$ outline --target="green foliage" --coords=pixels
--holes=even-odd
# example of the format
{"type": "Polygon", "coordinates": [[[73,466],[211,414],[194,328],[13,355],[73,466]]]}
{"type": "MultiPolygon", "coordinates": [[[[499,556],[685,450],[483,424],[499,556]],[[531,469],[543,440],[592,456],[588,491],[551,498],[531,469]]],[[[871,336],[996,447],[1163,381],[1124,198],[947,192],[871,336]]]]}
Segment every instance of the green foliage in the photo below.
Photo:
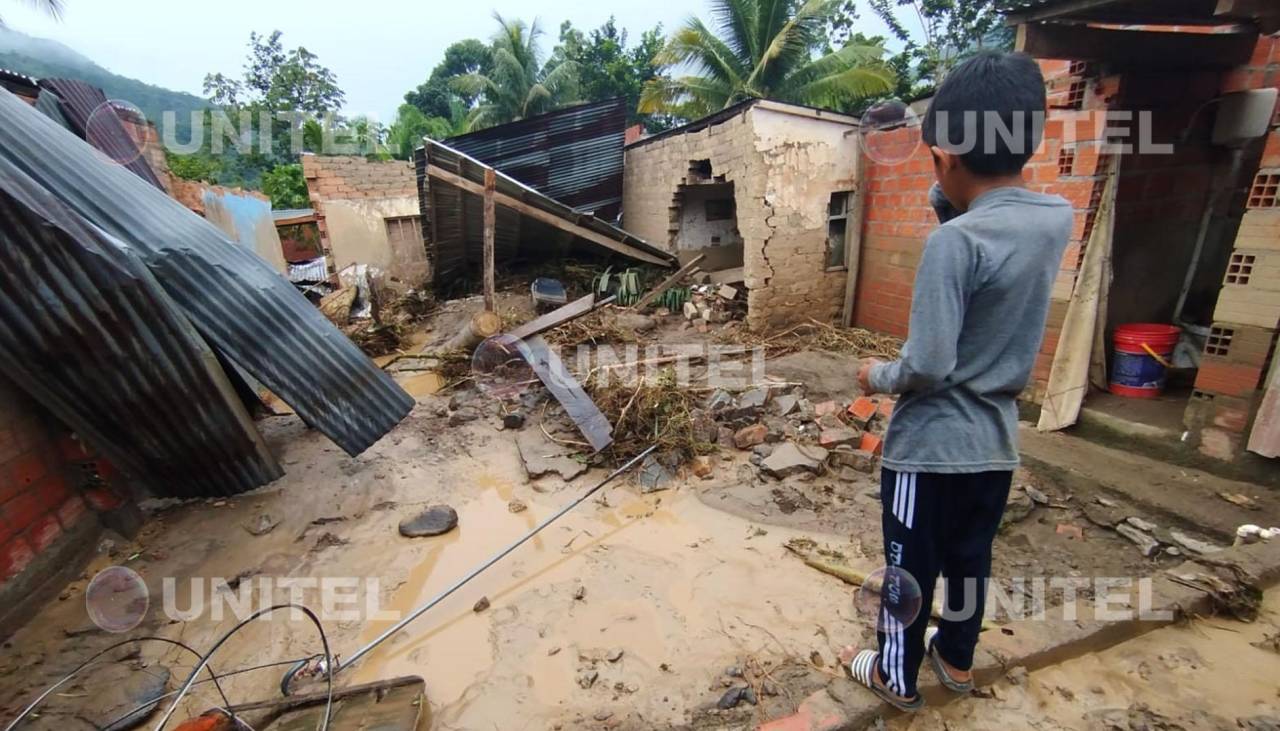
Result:
{"type": "Polygon", "coordinates": [[[266,36],[251,31],[248,57],[242,79],[233,79],[221,73],[206,74],[204,89],[214,103],[224,108],[264,108],[273,112],[284,111],[320,114],[336,111],[342,106],[346,96],[336,84],[336,75],[328,68],[318,63],[318,57],[300,46],[290,51],[284,50],[281,40],[282,32],[277,30],[266,36]]]}
{"type": "Polygon", "coordinates": [[[984,48],[1013,50],[1013,35],[1003,24],[998,0],[868,0],[869,7],[889,28],[894,37],[905,44],[905,49],[890,62],[899,69],[909,69],[910,76],[902,97],[913,98],[928,95],[956,64],[984,48]],[[919,41],[912,31],[918,27],[924,42],[919,41]]]}
{"type": "Polygon", "coordinates": [[[578,101],[578,65],[571,60],[564,59],[544,65],[538,42],[543,33],[536,20],[531,25],[519,20],[508,20],[495,13],[499,28],[491,44],[492,67],[487,74],[479,71],[456,76],[451,79],[451,88],[464,97],[471,96],[479,100],[468,113],[467,126],[469,130],[477,130],[535,116],[578,101]]]}
{"type": "Polygon", "coordinates": [[[206,154],[180,154],[166,150],[167,163],[171,173],[180,178],[187,180],[217,183],[222,171],[221,160],[206,154]]]}
{"type": "Polygon", "coordinates": [[[666,128],[665,120],[649,116],[641,117],[638,107],[644,84],[659,77],[659,73],[652,61],[664,44],[662,30],[660,25],[642,34],[639,44],[627,48],[628,33],[616,27],[616,20],[612,17],[602,25],[586,34],[572,26],[571,22],[565,20],[560,29],[560,43],[554,50],[549,64],[553,65],[568,61],[577,66],[580,95],[584,100],[599,101],[620,97],[627,99],[628,124],[643,122],[654,131],[666,128]]]}
{"type": "Polygon", "coordinates": [[[301,164],[294,163],[277,166],[262,176],[262,190],[271,200],[274,209],[294,209],[310,207],[310,201],[301,164]]]}
{"type": "Polygon", "coordinates": [[[451,81],[454,77],[476,73],[487,75],[492,71],[492,53],[489,47],[477,39],[468,39],[451,44],[445,51],[444,58],[432,71],[427,81],[405,95],[405,102],[420,110],[426,118],[453,119],[459,107],[465,112],[475,101],[475,96],[461,93],[452,88],[451,81]]]}
{"type": "Polygon", "coordinates": [[[640,103],[640,112],[663,112],[689,119],[704,116],[749,98],[764,98],[846,111],[863,99],[892,90],[895,80],[892,70],[882,61],[883,47],[849,43],[832,51],[826,35],[845,4],[839,0],[712,0],[713,29],[694,17],[672,35],[654,61],[667,69],[690,69],[693,74],[672,78],[659,78],[646,83],[640,103]]]}

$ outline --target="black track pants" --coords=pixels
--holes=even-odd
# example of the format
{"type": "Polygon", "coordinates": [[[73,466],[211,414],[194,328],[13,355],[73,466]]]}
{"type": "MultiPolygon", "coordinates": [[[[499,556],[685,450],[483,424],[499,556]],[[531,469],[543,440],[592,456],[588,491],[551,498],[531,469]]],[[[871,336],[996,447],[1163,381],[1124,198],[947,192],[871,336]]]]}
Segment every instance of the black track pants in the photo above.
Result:
{"type": "Polygon", "coordinates": [[[903,570],[919,583],[919,613],[910,621],[911,592],[893,584],[895,571],[887,571],[878,632],[881,677],[892,691],[903,696],[915,696],[918,672],[925,652],[923,637],[929,621],[935,585],[940,574],[945,580],[945,602],[936,643],[941,656],[954,668],[970,669],[981,626],[990,571],[992,543],[998,529],[1012,481],[1012,471],[956,474],[896,472],[885,467],[882,471],[882,524],[886,565],[903,570]]]}

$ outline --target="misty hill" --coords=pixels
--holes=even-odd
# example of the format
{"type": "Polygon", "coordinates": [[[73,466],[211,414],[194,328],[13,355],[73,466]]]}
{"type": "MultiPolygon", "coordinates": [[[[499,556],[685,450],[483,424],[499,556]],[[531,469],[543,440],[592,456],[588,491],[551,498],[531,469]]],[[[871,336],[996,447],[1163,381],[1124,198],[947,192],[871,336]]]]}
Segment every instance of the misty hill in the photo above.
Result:
{"type": "Polygon", "coordinates": [[[59,42],[27,35],[9,28],[0,27],[0,67],[38,78],[69,78],[80,79],[103,89],[109,99],[126,101],[142,110],[149,120],[159,125],[164,111],[169,110],[176,112],[178,140],[185,142],[190,125],[191,112],[209,107],[208,101],[192,94],[174,91],[122,76],[111,72],[79,53],[59,42]]]}

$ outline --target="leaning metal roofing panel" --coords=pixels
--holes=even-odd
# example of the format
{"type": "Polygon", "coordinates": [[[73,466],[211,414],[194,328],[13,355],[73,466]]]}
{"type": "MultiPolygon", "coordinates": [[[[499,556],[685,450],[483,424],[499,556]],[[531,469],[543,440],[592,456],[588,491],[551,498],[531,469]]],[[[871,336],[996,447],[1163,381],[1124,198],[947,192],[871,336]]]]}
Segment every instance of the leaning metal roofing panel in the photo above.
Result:
{"type": "MultiPolygon", "coordinates": [[[[436,287],[447,287],[481,265],[482,198],[428,174],[428,168],[434,168],[460,176],[473,185],[483,185],[485,164],[442,143],[427,139],[415,155],[422,223],[436,287]]],[[[586,229],[593,235],[606,238],[635,250],[657,264],[674,262],[674,257],[624,230],[591,215],[577,212],[572,208],[539,192],[500,171],[496,179],[496,190],[531,208],[535,208],[586,229]]],[[[574,242],[575,236],[519,213],[500,203],[496,208],[495,257],[498,261],[510,260],[524,254],[535,257],[546,257],[548,252],[560,249],[560,243],[574,242]]],[[[590,246],[601,247],[597,241],[590,246]]]]}
{"type": "Polygon", "coordinates": [[[414,400],[376,366],[286,280],[253,252],[231,242],[223,232],[126,169],[103,160],[98,152],[8,92],[0,92],[0,158],[29,176],[71,208],[134,251],[209,343],[291,405],[301,418],[353,455],[360,453],[398,423],[410,411],[414,400]]]}
{"type": "Polygon", "coordinates": [[[207,344],[133,251],[84,220],[4,159],[0,161],[0,273],[0,361],[6,374],[90,442],[127,474],[143,482],[157,495],[182,497],[236,494],[270,482],[283,474],[207,344]]]}
{"type": "Polygon", "coordinates": [[[448,146],[493,167],[543,194],[579,211],[591,213],[604,220],[615,220],[621,208],[626,112],[625,99],[619,98],[569,108],[445,140],[448,146]]]}
{"type": "Polygon", "coordinates": [[[124,128],[114,108],[106,98],[102,90],[82,81],[71,79],[42,79],[39,84],[57,95],[61,112],[75,133],[82,139],[157,188],[163,190],[163,186],[143,156],[137,144],[124,128]]]}

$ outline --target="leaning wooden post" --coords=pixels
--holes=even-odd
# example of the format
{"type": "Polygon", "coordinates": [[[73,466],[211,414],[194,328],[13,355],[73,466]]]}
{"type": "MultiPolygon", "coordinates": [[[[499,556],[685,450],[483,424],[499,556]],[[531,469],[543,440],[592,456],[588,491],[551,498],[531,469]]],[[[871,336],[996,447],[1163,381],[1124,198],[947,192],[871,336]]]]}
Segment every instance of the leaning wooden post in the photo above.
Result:
{"type": "Polygon", "coordinates": [[[495,260],[496,212],[495,206],[496,174],[495,170],[491,168],[486,168],[484,178],[483,263],[484,268],[483,277],[484,299],[485,309],[491,312],[496,310],[495,297],[495,260]]]}

